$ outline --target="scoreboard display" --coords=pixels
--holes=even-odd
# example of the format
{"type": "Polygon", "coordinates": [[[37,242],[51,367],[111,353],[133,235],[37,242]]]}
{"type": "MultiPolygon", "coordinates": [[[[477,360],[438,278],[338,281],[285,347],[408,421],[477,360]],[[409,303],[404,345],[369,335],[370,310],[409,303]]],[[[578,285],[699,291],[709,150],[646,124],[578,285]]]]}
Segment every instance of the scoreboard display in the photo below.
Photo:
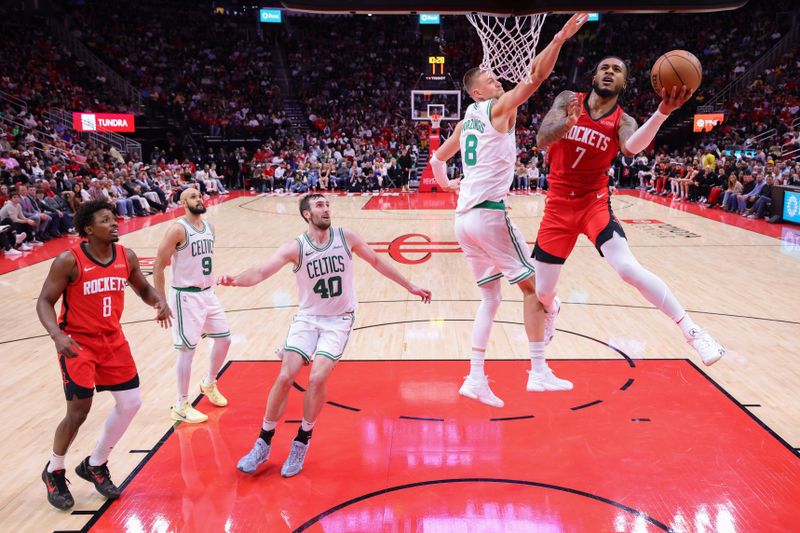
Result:
{"type": "Polygon", "coordinates": [[[446,57],[443,55],[427,55],[425,61],[423,73],[427,81],[444,81],[447,73],[446,66],[446,57]]]}

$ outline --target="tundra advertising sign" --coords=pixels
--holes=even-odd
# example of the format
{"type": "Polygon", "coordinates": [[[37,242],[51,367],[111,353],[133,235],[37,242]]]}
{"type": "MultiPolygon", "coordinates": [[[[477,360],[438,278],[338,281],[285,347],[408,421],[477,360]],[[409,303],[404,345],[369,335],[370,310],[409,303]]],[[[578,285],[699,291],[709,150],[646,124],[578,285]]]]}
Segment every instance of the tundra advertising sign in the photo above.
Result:
{"type": "Polygon", "coordinates": [[[73,127],[76,131],[83,132],[135,132],[134,114],[129,114],[84,113],[76,113],[73,113],[73,127]]]}

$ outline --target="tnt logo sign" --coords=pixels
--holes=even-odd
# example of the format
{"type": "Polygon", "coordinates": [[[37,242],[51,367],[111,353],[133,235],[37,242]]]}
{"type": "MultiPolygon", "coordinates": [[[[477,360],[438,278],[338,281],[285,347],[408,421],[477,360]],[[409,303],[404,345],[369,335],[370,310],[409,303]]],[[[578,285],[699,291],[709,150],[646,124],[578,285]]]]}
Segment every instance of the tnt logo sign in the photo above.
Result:
{"type": "Polygon", "coordinates": [[[713,114],[696,114],[694,117],[694,123],[693,132],[710,132],[715,127],[724,121],[724,114],[720,113],[713,114]]]}
{"type": "Polygon", "coordinates": [[[81,127],[83,131],[96,131],[97,129],[96,120],[96,116],[93,114],[81,114],[80,119],[81,123],[81,127]]]}

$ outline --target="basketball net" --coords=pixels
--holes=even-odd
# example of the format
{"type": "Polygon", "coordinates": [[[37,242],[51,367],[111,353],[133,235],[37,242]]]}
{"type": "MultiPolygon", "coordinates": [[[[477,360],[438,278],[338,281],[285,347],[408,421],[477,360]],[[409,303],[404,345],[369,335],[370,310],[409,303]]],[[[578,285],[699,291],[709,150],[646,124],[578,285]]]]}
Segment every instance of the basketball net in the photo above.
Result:
{"type": "Polygon", "coordinates": [[[430,118],[431,124],[431,129],[434,130],[439,130],[440,126],[440,123],[442,119],[442,115],[436,114],[431,114],[429,118],[430,118]]]}
{"type": "Polygon", "coordinates": [[[536,49],[543,24],[546,17],[545,13],[532,15],[503,17],[473,13],[465,15],[476,29],[482,43],[483,53],[483,59],[479,68],[514,83],[530,83],[531,67],[536,56],[536,49]]]}

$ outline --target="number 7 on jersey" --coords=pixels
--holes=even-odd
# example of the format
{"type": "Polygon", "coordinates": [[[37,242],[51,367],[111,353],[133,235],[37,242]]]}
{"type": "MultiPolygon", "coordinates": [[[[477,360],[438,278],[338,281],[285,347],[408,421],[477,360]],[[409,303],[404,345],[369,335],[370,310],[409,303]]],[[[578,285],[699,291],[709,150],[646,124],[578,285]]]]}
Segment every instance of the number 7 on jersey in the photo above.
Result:
{"type": "Polygon", "coordinates": [[[582,147],[576,147],[576,152],[577,150],[578,154],[573,163],[571,168],[575,169],[586,152],[586,149],[582,147]]]}

